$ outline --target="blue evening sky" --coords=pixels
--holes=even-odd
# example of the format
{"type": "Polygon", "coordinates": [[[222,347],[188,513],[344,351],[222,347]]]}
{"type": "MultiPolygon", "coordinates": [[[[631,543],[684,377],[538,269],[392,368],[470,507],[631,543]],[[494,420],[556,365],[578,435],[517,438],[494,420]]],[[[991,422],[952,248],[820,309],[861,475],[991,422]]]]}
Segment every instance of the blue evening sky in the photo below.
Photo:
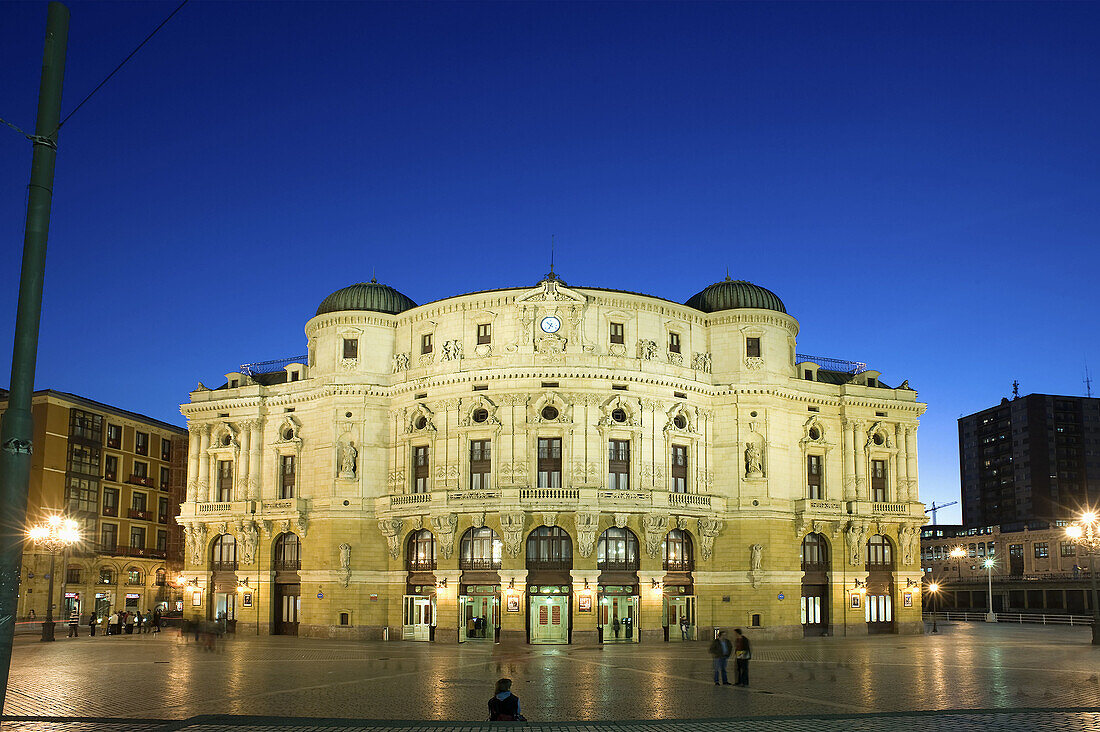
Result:
{"type": "MultiPolygon", "coordinates": [[[[1019,378],[1022,393],[1082,394],[1086,359],[1100,380],[1096,298],[1100,132],[1100,4],[979,4],[226,3],[193,1],[61,130],[37,382],[182,424],[178,406],[199,380],[212,384],[241,363],[304,353],[303,325],[328,292],[373,275],[421,302],[471,290],[534,284],[547,269],[549,237],[556,235],[558,271],[570,283],[634,290],[680,301],[729,273],[775,290],[802,325],[798,351],[867,362],[894,385],[907,378],[929,405],[920,430],[921,496],[927,503],[958,498],[957,417],[997,403],[1019,378]]],[[[67,114],[177,4],[73,2],[64,108],[67,114]]],[[[46,4],[7,2],[0,9],[0,117],[33,129],[46,4]]],[[[6,264],[0,271],[0,370],[7,379],[31,148],[15,132],[0,127],[0,217],[6,264]]],[[[958,507],[942,512],[940,522],[958,520],[958,507]]]]}

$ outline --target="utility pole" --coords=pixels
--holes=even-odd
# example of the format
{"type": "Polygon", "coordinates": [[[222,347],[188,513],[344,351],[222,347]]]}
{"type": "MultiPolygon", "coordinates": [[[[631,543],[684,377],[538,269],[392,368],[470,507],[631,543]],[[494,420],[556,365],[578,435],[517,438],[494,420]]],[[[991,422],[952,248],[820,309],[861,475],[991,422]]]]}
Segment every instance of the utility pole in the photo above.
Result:
{"type": "Polygon", "coordinates": [[[33,152],[31,176],[28,190],[24,245],[15,329],[8,407],[0,427],[0,506],[4,519],[0,524],[0,710],[6,695],[18,598],[22,551],[24,544],[28,486],[33,447],[33,424],[31,411],[40,322],[47,237],[49,228],[69,19],[68,7],[59,2],[49,2],[33,152]]]}

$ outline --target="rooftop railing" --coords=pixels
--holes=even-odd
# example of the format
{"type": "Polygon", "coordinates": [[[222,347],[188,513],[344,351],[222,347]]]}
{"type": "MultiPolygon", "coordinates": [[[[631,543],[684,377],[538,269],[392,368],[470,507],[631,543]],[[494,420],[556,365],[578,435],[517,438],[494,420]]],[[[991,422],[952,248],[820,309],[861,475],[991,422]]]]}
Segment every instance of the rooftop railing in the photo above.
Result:
{"type": "Polygon", "coordinates": [[[867,364],[862,362],[854,362],[826,357],[803,354],[796,354],[795,359],[797,363],[809,361],[816,364],[820,367],[827,370],[851,374],[858,374],[868,370],[867,364]]]}
{"type": "Polygon", "coordinates": [[[245,364],[240,365],[240,372],[249,376],[280,371],[292,363],[305,363],[308,356],[306,353],[302,355],[245,364]]]}

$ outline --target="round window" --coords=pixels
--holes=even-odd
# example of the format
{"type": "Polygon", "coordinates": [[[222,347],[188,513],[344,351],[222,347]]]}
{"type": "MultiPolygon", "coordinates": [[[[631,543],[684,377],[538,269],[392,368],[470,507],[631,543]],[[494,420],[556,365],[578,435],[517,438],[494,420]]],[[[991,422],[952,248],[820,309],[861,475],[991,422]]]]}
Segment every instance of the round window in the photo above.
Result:
{"type": "Polygon", "coordinates": [[[285,440],[289,440],[293,439],[294,435],[292,428],[287,427],[284,432],[283,436],[285,440]]]}
{"type": "Polygon", "coordinates": [[[232,437],[229,435],[225,435],[222,439],[222,445],[225,446],[230,446],[232,443],[232,437]]]}
{"type": "Polygon", "coordinates": [[[488,414],[487,410],[479,408],[473,411],[472,417],[473,421],[477,423],[481,423],[485,422],[488,418],[488,414]]]}
{"type": "Polygon", "coordinates": [[[685,429],[687,426],[687,422],[686,418],[682,415],[678,415],[672,420],[675,427],[679,429],[685,429]]]}
{"type": "Polygon", "coordinates": [[[752,411],[751,413],[750,411],[750,417],[756,417],[758,416],[756,411],[752,411]]]}
{"type": "Polygon", "coordinates": [[[876,433],[873,437],[873,443],[878,446],[884,445],[884,437],[880,434],[876,433]]]}
{"type": "Polygon", "coordinates": [[[811,428],[808,433],[810,439],[815,441],[820,439],[820,431],[816,428],[811,428]]]}
{"type": "Polygon", "coordinates": [[[626,421],[626,414],[623,409],[619,408],[614,410],[611,415],[613,420],[618,423],[622,423],[626,421]]]}
{"type": "Polygon", "coordinates": [[[423,416],[419,416],[415,422],[416,429],[424,429],[427,424],[427,419],[423,416]]]}
{"type": "Polygon", "coordinates": [[[559,415],[559,411],[553,406],[548,405],[543,408],[541,412],[541,416],[546,420],[556,420],[559,415]]]}

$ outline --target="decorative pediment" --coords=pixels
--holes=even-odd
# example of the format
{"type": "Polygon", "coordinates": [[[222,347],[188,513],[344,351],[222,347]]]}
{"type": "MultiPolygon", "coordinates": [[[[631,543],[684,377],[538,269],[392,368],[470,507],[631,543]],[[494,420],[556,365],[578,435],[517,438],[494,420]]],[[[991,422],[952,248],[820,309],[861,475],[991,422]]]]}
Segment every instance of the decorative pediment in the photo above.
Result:
{"type": "Polygon", "coordinates": [[[634,400],[615,394],[599,405],[600,415],[597,426],[603,428],[614,427],[625,428],[633,428],[640,427],[640,417],[638,404],[634,400]]]}
{"type": "Polygon", "coordinates": [[[691,434],[697,434],[697,419],[693,409],[682,403],[677,403],[666,411],[666,423],[663,428],[664,433],[671,432],[691,434]]]}
{"type": "Polygon", "coordinates": [[[518,306],[551,303],[568,305],[572,304],[582,306],[587,305],[587,298],[580,293],[567,287],[555,276],[548,276],[534,288],[518,296],[514,301],[518,306]]]}
{"type": "Polygon", "coordinates": [[[531,406],[529,421],[545,423],[566,423],[571,421],[572,406],[566,402],[561,394],[555,391],[546,391],[531,406]]]}
{"type": "Polygon", "coordinates": [[[873,449],[877,449],[896,450],[893,425],[888,424],[880,420],[875,422],[867,431],[867,438],[866,447],[873,449]]]}
{"type": "Polygon", "coordinates": [[[291,414],[286,414],[278,427],[275,443],[301,442],[300,436],[301,422],[291,414]]]}
{"type": "Polygon", "coordinates": [[[434,414],[425,404],[417,403],[406,413],[405,430],[408,433],[423,432],[435,432],[436,428],[434,425],[434,414]]]}
{"type": "Polygon", "coordinates": [[[497,415],[499,406],[485,395],[478,395],[467,403],[461,405],[460,425],[464,427],[490,427],[500,429],[501,423],[497,415]]]}

